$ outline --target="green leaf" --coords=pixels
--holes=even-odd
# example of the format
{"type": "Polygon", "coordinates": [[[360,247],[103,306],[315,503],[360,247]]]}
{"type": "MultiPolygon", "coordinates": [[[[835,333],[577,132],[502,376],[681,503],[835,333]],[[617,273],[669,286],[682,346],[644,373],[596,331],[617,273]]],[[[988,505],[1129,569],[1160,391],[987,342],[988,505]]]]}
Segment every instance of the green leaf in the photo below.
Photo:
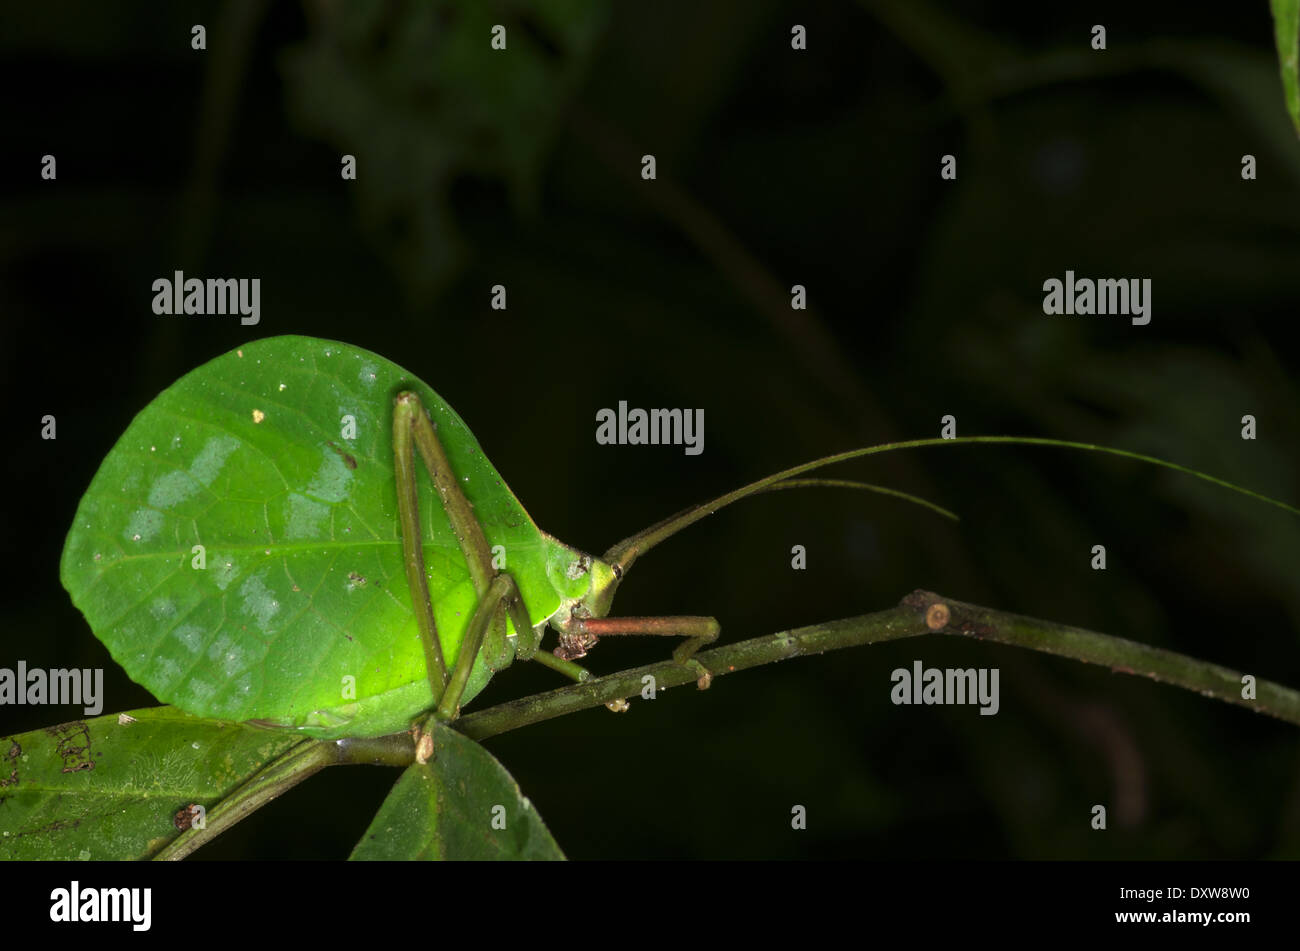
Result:
{"type": "Polygon", "coordinates": [[[435,756],[428,764],[414,764],[404,771],[350,857],[354,860],[563,860],[564,856],[543,821],[503,766],[483,746],[440,724],[434,732],[435,756]]]}
{"type": "Polygon", "coordinates": [[[1300,0],[1270,0],[1275,24],[1276,42],[1287,109],[1299,135],[1300,133],[1300,0]]]}
{"type": "Polygon", "coordinates": [[[234,723],[195,718],[173,708],[162,707],[81,720],[0,739],[0,856],[6,859],[139,859],[151,857],[180,833],[176,813],[196,803],[209,809],[270,761],[305,739],[298,736],[234,723]]]}
{"type": "MultiPolygon", "coordinates": [[[[562,593],[580,593],[591,580],[566,571],[577,554],[538,529],[484,455],[464,422],[436,393],[400,367],[359,347],[305,337],[274,337],[246,345],[195,370],[164,391],[136,417],[102,464],[79,506],[62,558],[61,580],[97,635],[131,677],[160,699],[197,715],[236,720],[263,719],[321,736],[378,735],[403,730],[432,700],[403,564],[393,473],[391,399],[402,389],[414,390],[425,403],[490,545],[501,545],[535,625],[558,609],[562,593]]],[[[429,478],[418,480],[426,565],[444,657],[452,665],[477,598],[463,556],[429,478]]],[[[513,654],[513,641],[498,638],[481,652],[462,702],[467,702],[513,654]]]]}

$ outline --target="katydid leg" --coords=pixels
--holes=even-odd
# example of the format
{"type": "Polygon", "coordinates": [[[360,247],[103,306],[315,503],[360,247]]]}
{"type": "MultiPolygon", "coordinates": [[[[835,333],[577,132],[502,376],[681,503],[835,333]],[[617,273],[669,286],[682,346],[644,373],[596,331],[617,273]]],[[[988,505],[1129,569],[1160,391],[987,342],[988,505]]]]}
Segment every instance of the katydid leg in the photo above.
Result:
{"type": "Polygon", "coordinates": [[[463,694],[488,626],[493,621],[506,598],[517,597],[517,588],[510,574],[502,573],[492,579],[485,594],[479,600],[467,626],[455,667],[437,708],[437,716],[446,723],[458,716],[460,699],[463,694]]]}
{"type": "Polygon", "coordinates": [[[561,637],[561,646],[555,650],[557,655],[566,659],[582,656],[598,638],[619,635],[639,635],[685,637],[685,641],[674,650],[673,657],[676,662],[690,666],[698,672],[698,688],[707,689],[713,675],[693,657],[702,646],[716,641],[720,632],[720,626],[715,618],[703,616],[669,616],[596,618],[575,616],[570,618],[566,630],[561,637]]]}
{"type": "MultiPolygon", "coordinates": [[[[395,398],[395,419],[400,416],[409,429],[415,446],[435,487],[466,561],[477,596],[482,601],[496,572],[493,566],[491,549],[471,504],[461,489],[444,448],[423,404],[415,393],[406,390],[395,398]]],[[[514,623],[517,636],[516,654],[522,659],[529,659],[537,649],[537,638],[517,596],[506,607],[514,623]],[[518,623],[521,616],[526,623],[518,623]]],[[[504,615],[498,613],[491,622],[504,634],[504,615]]]]}
{"type": "Polygon", "coordinates": [[[445,722],[455,719],[459,712],[459,704],[488,627],[499,614],[504,606],[517,630],[531,630],[515,580],[509,572],[500,572],[493,577],[484,596],[478,602],[467,626],[455,667],[437,708],[436,716],[445,722]]]}
{"type": "Polygon", "coordinates": [[[399,521],[402,538],[405,570],[413,607],[425,655],[427,674],[435,703],[442,697],[448,677],[432,608],[422,547],[412,433],[412,415],[423,414],[421,409],[404,404],[399,396],[393,418],[394,467],[399,521]]]}
{"type": "Polygon", "coordinates": [[[488,595],[497,576],[487,540],[470,504],[457,483],[448,458],[418,395],[408,391],[398,395],[394,402],[393,433],[398,505],[407,578],[424,649],[430,685],[439,710],[456,711],[471,668],[489,623],[504,635],[505,615],[509,614],[518,635],[516,652],[525,659],[536,651],[536,637],[513,579],[494,598],[488,595]],[[463,641],[456,672],[449,674],[442,653],[428,588],[423,552],[414,457],[417,450],[437,490],[467,564],[479,601],[470,625],[478,636],[463,641]]]}
{"type": "Polygon", "coordinates": [[[591,673],[583,667],[570,660],[545,651],[538,651],[533,658],[538,663],[567,677],[578,683],[584,682],[591,679],[591,673]]]}
{"type": "MultiPolygon", "coordinates": [[[[509,611],[511,603],[522,606],[517,586],[512,576],[507,573],[499,573],[490,582],[486,592],[479,600],[466,628],[455,667],[434,711],[416,724],[416,762],[424,764],[435,755],[432,744],[435,722],[449,723],[459,715],[459,705],[489,624],[499,617],[503,606],[509,611]]],[[[521,621],[511,610],[512,621],[518,626],[521,621]]],[[[525,615],[521,622],[527,627],[527,619],[525,615]]]]}

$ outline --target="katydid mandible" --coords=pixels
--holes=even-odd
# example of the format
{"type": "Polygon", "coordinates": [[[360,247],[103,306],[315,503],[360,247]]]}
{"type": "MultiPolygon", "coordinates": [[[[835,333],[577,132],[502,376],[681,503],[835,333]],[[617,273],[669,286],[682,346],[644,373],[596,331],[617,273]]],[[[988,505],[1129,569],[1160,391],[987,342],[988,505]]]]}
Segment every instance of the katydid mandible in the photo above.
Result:
{"type": "Polygon", "coordinates": [[[1294,512],[1296,508],[1190,469],[1137,453],[1062,440],[999,436],[917,440],[847,451],[785,470],[671,517],[593,557],[540,531],[484,455],[464,422],[433,390],[392,362],[355,346],[308,337],[284,336],[258,340],[208,362],[166,389],[136,417],[103,462],[79,506],[61,558],[61,580],[97,635],[131,677],[163,701],[200,716],[262,723],[324,738],[394,734],[430,714],[449,721],[512,659],[535,659],[579,681],[588,673],[575,663],[600,637],[629,634],[681,635],[674,659],[693,667],[703,688],[711,674],[693,655],[720,632],[709,616],[610,618],[613,597],[633,562],[657,543],[724,506],[762,491],[821,485],[871,489],[952,514],[906,493],[855,482],[800,478],[820,466],[895,449],[968,443],[1041,445],[1101,451],[1176,469],[1294,512]],[[552,653],[538,649],[547,626],[560,636],[552,653]]]}

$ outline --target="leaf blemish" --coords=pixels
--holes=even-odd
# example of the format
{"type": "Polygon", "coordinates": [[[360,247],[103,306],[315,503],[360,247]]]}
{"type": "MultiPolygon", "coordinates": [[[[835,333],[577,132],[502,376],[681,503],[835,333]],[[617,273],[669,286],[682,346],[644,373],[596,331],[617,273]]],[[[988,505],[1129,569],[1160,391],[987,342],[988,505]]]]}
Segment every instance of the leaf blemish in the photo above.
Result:
{"type": "Polygon", "coordinates": [[[223,564],[219,565],[216,571],[212,573],[214,581],[219,589],[224,591],[230,583],[239,573],[239,569],[235,562],[226,560],[223,564]]]}
{"type": "Polygon", "coordinates": [[[203,649],[203,628],[195,624],[182,624],[172,631],[172,637],[180,642],[187,653],[197,653],[203,649]]]}
{"type": "Polygon", "coordinates": [[[174,816],[173,823],[176,828],[181,831],[185,831],[191,828],[194,820],[199,815],[199,807],[195,804],[190,804],[181,808],[174,816]]]}
{"type": "Polygon", "coordinates": [[[346,461],[327,451],[312,481],[305,489],[306,494],[316,499],[331,503],[343,502],[348,496],[352,475],[346,461]]]}
{"type": "Polygon", "coordinates": [[[67,773],[94,769],[95,764],[91,756],[89,731],[88,726],[83,720],[48,728],[44,731],[56,740],[56,751],[65,764],[61,771],[67,773]]]}
{"type": "Polygon", "coordinates": [[[262,577],[251,576],[240,586],[239,593],[245,598],[241,608],[242,613],[251,616],[257,623],[258,629],[265,633],[272,619],[279,611],[279,603],[271,589],[267,587],[262,577]]]}
{"type": "Polygon", "coordinates": [[[349,469],[354,470],[358,467],[355,458],[344,451],[333,442],[328,442],[325,444],[337,453],[349,469]]]}
{"type": "Polygon", "coordinates": [[[286,538],[291,540],[312,537],[321,530],[324,523],[329,518],[329,509],[327,505],[298,493],[292,493],[287,497],[286,504],[285,526],[286,538]]]}
{"type": "Polygon", "coordinates": [[[11,741],[11,746],[7,754],[7,759],[13,764],[7,778],[0,778],[0,788],[15,785],[19,782],[19,774],[16,766],[16,762],[21,754],[21,746],[15,741],[11,741]]]}
{"type": "MultiPolygon", "coordinates": [[[[206,442],[195,458],[189,469],[189,476],[204,487],[209,487],[219,474],[229,456],[239,447],[239,441],[231,437],[215,437],[206,442]]],[[[179,436],[175,439],[179,442],[179,436]]]]}

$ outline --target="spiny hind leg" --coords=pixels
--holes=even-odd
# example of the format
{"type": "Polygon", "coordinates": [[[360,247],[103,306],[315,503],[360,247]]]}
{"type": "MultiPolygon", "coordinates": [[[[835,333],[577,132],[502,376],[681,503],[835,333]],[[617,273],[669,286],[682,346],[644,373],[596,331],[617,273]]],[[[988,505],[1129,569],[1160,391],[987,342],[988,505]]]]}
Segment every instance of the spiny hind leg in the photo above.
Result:
{"type": "Polygon", "coordinates": [[[491,550],[473,507],[460,488],[448,458],[425,408],[416,393],[404,391],[394,399],[393,434],[397,496],[406,574],[426,659],[426,666],[434,701],[445,720],[454,717],[475,658],[489,626],[503,639],[507,614],[516,629],[516,653],[525,660],[536,652],[537,638],[513,578],[493,568],[491,550]],[[479,601],[460,649],[456,671],[447,671],[429,594],[421,537],[415,463],[417,451],[430,477],[464,556],[479,601]],[[499,578],[507,580],[494,588],[499,578]]]}

